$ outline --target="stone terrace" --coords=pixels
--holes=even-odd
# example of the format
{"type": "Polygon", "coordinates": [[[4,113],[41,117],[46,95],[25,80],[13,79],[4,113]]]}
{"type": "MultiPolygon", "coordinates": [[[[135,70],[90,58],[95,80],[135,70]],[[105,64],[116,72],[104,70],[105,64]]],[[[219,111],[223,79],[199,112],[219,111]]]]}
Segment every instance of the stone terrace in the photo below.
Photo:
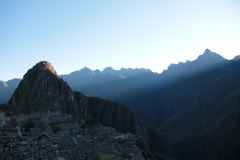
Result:
{"type": "Polygon", "coordinates": [[[115,160],[131,159],[132,160],[143,160],[142,153],[134,144],[137,140],[136,136],[130,133],[122,134],[124,133],[117,133],[115,129],[110,127],[105,127],[98,125],[88,128],[80,128],[80,124],[70,115],[61,115],[58,113],[38,113],[40,112],[29,115],[21,115],[9,118],[5,118],[5,114],[1,113],[1,118],[2,124],[0,132],[0,156],[2,160],[6,159],[7,160],[18,159],[29,160],[46,159],[53,160],[57,159],[76,160],[93,160],[102,159],[97,153],[97,151],[105,152],[114,155],[116,155],[110,159],[115,160]],[[34,122],[34,126],[30,127],[29,131],[25,132],[23,124],[30,119],[32,124],[34,122]]]}

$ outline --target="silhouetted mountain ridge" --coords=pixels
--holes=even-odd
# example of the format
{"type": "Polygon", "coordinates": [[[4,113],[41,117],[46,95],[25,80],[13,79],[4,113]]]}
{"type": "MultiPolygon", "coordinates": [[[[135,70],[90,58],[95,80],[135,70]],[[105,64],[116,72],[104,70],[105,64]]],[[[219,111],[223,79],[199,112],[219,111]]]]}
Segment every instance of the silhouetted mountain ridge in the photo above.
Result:
{"type": "MultiPolygon", "coordinates": [[[[96,91],[95,94],[111,100],[118,101],[130,107],[137,112],[149,126],[157,127],[167,140],[171,143],[180,159],[200,159],[210,159],[213,153],[213,149],[216,145],[227,133],[232,122],[233,110],[236,98],[240,92],[240,79],[239,64],[232,60],[227,60],[206,48],[206,51],[195,60],[191,62],[183,63],[170,67],[159,75],[152,72],[142,73],[134,77],[128,78],[125,73],[126,79],[118,80],[112,80],[107,83],[99,83],[99,77],[95,77],[90,81],[94,83],[86,83],[85,88],[78,85],[78,88],[72,87],[74,89],[89,93],[90,87],[96,91]],[[111,94],[100,94],[103,92],[111,94]]],[[[113,73],[113,69],[109,70],[113,73]]],[[[70,86],[73,83],[69,82],[70,86]]],[[[104,79],[105,77],[100,77],[104,79]]]]}
{"type": "Polygon", "coordinates": [[[227,136],[232,124],[236,120],[233,120],[235,103],[240,91],[240,65],[236,58],[233,60],[228,60],[206,48],[202,55],[198,56],[196,60],[169,66],[168,70],[163,71],[160,75],[151,71],[143,69],[125,69],[115,70],[109,67],[102,71],[88,69],[85,77],[80,74],[81,70],[75,72],[77,76],[70,75],[60,75],[68,83],[74,91],[80,91],[89,96],[99,97],[124,104],[134,110],[142,119],[148,125],[159,130],[174,149],[179,159],[192,160],[212,159],[214,149],[221,140],[227,136]]]}
{"type": "MultiPolygon", "coordinates": [[[[151,127],[156,127],[153,121],[156,120],[157,115],[150,114],[151,118],[143,115],[149,112],[147,108],[153,105],[150,100],[145,99],[144,97],[151,97],[149,96],[145,96],[145,90],[139,90],[139,87],[152,85],[156,85],[151,82],[158,81],[158,74],[146,69],[126,69],[122,68],[121,70],[115,70],[111,67],[107,67],[102,71],[98,74],[89,74],[86,76],[80,74],[84,69],[75,72],[75,75],[71,74],[67,75],[61,75],[62,78],[67,81],[70,86],[76,91],[82,91],[86,96],[90,96],[99,97],[113,101],[117,101],[129,106],[133,109],[135,105],[135,110],[138,114],[142,113],[142,115],[144,122],[151,120],[148,124],[153,124],[151,127]],[[134,104],[131,102],[129,103],[128,99],[130,98],[133,92],[140,98],[134,104]],[[140,103],[141,107],[136,108],[140,103]],[[146,105],[149,100],[150,104],[146,105]]],[[[89,72],[93,73],[96,71],[90,71],[89,72]]]]}

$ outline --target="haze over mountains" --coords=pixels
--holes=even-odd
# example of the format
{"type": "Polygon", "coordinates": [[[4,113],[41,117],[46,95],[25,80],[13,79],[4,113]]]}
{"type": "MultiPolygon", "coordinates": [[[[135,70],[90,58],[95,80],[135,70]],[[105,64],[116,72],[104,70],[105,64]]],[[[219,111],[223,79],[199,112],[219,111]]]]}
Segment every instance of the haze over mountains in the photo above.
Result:
{"type": "MultiPolygon", "coordinates": [[[[221,159],[228,159],[229,156],[236,157],[240,151],[236,146],[240,145],[238,140],[234,145],[232,137],[239,139],[238,134],[238,127],[239,114],[235,114],[234,120],[234,110],[239,111],[239,102],[236,104],[240,91],[240,68],[239,57],[236,57],[232,60],[227,60],[218,54],[206,49],[204,53],[195,60],[177,64],[171,64],[168,69],[159,74],[147,69],[127,69],[115,70],[109,66],[102,71],[98,70],[91,70],[86,67],[78,71],[73,72],[67,75],[61,75],[51,83],[54,84],[53,91],[57,88],[68,88],[62,81],[66,81],[72,90],[65,93],[76,95],[75,99],[80,96],[72,91],[78,91],[91,98],[86,98],[89,106],[99,106],[102,100],[93,97],[98,97],[120,103],[131,108],[143,121],[148,126],[157,129],[173,148],[177,158],[186,160],[221,159]],[[236,148],[231,155],[221,150],[225,150],[226,146],[232,146],[236,148]]],[[[61,110],[65,110],[74,113],[75,109],[68,109],[79,104],[68,104],[51,96],[47,91],[51,91],[51,86],[45,86],[43,78],[31,83],[29,90],[27,90],[28,83],[23,82],[28,78],[24,76],[21,86],[26,86],[15,91],[15,96],[21,89],[21,95],[32,95],[31,101],[23,101],[20,105],[33,106],[37,108],[39,104],[38,100],[42,98],[48,100],[44,106],[54,107],[55,102],[61,106],[61,110]],[[34,87],[37,90],[43,90],[36,95],[31,94],[34,87]],[[44,90],[46,93],[41,95],[44,90]]],[[[9,92],[8,87],[16,88],[19,80],[16,79],[12,85],[9,81],[1,83],[3,89],[0,94],[5,95],[9,92]]],[[[13,96],[9,102],[10,104],[14,105],[15,101],[13,96]]],[[[151,145],[154,149],[154,140],[150,140],[151,145]]],[[[9,98],[2,100],[0,103],[7,102],[9,98]]],[[[107,124],[115,125],[109,122],[107,124]]],[[[139,124],[144,125],[136,120],[139,124]]],[[[113,127],[119,127],[118,125],[113,127]]]]}
{"type": "Polygon", "coordinates": [[[22,79],[16,79],[16,78],[11,80],[4,82],[6,81],[0,81],[0,104],[3,103],[7,103],[8,99],[9,100],[13,93],[16,88],[21,80],[22,79]]]}

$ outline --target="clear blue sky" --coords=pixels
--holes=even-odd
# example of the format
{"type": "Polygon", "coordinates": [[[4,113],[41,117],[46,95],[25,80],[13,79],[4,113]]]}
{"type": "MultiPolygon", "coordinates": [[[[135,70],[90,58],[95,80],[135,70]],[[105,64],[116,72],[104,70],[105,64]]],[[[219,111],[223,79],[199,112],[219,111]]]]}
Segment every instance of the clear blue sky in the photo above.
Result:
{"type": "Polygon", "coordinates": [[[240,55],[240,0],[234,0],[152,0],[148,1],[132,0],[121,0],[117,1],[109,0],[92,0],[86,1],[72,0],[68,1],[64,0],[0,0],[0,80],[9,80],[13,78],[22,78],[27,71],[39,61],[44,60],[51,62],[59,74],[67,74],[73,71],[78,70],[86,66],[91,69],[98,69],[102,70],[106,67],[111,66],[116,69],[125,68],[148,68],[155,72],[162,72],[162,70],[167,68],[170,63],[178,63],[179,61],[194,60],[207,48],[223,56],[228,59],[232,58],[236,55],[240,55]]]}

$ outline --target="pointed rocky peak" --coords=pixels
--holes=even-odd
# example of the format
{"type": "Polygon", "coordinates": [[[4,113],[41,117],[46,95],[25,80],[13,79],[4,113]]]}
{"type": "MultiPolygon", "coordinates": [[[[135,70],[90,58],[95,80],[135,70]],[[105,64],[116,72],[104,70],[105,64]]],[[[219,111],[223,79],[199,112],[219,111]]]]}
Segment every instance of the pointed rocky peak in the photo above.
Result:
{"type": "Polygon", "coordinates": [[[67,83],[62,80],[57,74],[53,66],[49,62],[45,61],[41,61],[34,66],[30,69],[28,71],[24,76],[17,87],[8,103],[15,107],[19,113],[23,112],[30,113],[35,111],[60,110],[61,112],[66,109],[66,107],[72,108],[74,105],[73,103],[74,99],[73,92],[70,88],[67,83]]]}
{"type": "Polygon", "coordinates": [[[93,71],[90,69],[86,67],[84,67],[84,68],[80,70],[81,74],[83,74],[85,76],[91,75],[95,75],[94,71],[93,71]]]}
{"type": "Polygon", "coordinates": [[[100,73],[96,70],[94,71],[86,67],[85,67],[81,69],[70,73],[71,74],[60,75],[65,81],[78,79],[80,78],[84,78],[96,75],[97,74],[98,74],[100,73]]]}
{"type": "Polygon", "coordinates": [[[220,55],[214,52],[213,52],[207,48],[202,55],[201,55],[196,59],[199,60],[207,60],[210,61],[208,60],[213,61],[225,60],[225,58],[224,58],[220,55]]]}
{"type": "Polygon", "coordinates": [[[80,70],[82,71],[88,71],[92,72],[92,70],[87,67],[85,67],[80,70]]]}
{"type": "Polygon", "coordinates": [[[84,77],[87,77],[93,75],[95,75],[94,71],[93,71],[90,69],[86,67],[85,67],[80,70],[72,72],[68,75],[61,75],[61,78],[62,76],[65,80],[66,76],[70,76],[72,80],[73,79],[84,77]]]}
{"type": "Polygon", "coordinates": [[[204,52],[204,54],[211,54],[213,52],[207,48],[206,48],[204,52]]]}

